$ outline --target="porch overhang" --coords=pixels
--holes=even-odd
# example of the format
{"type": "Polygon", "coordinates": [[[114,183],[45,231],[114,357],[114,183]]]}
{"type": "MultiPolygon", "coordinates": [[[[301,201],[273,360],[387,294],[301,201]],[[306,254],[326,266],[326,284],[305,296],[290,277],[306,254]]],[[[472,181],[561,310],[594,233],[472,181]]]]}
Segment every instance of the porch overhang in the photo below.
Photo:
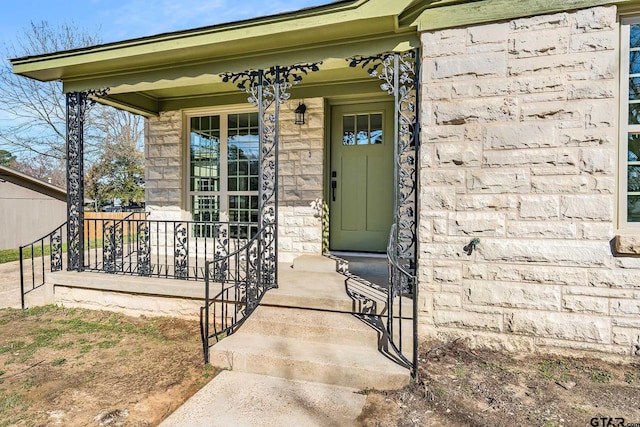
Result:
{"type": "Polygon", "coordinates": [[[414,0],[342,0],[327,5],[279,15],[113,43],[81,49],[11,60],[15,73],[42,81],[61,80],[65,93],[108,87],[110,92],[101,102],[147,116],[157,115],[161,111],[247,101],[232,83],[223,83],[219,75],[223,73],[266,68],[277,65],[323,61],[321,71],[305,78],[305,82],[291,92],[294,97],[336,95],[355,88],[368,92],[377,92],[379,85],[360,70],[350,68],[345,58],[356,55],[371,55],[386,51],[403,50],[420,45],[414,23],[400,17],[406,11],[412,11],[420,1],[414,0]]]}

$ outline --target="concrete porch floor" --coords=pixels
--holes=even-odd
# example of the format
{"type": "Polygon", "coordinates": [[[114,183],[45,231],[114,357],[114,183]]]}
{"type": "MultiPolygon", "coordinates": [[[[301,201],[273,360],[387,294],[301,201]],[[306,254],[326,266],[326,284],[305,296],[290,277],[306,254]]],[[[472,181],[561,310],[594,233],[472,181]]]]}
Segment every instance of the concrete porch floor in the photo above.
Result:
{"type": "MultiPolygon", "coordinates": [[[[47,283],[43,289],[27,295],[27,307],[44,303],[59,303],[64,305],[84,308],[114,310],[133,315],[160,316],[172,316],[197,319],[205,293],[204,282],[118,274],[60,271],[47,274],[47,283]]],[[[268,291],[261,300],[261,305],[304,308],[358,314],[362,312],[346,292],[349,287],[358,287],[357,283],[350,281],[343,275],[334,271],[313,271],[294,269],[291,264],[281,263],[278,267],[278,288],[268,291]]],[[[381,261],[386,269],[386,260],[378,260],[367,267],[368,260],[359,256],[355,263],[358,273],[377,281],[381,276],[381,261]],[[370,274],[366,274],[369,267],[370,274]]],[[[382,305],[385,301],[384,294],[371,289],[368,295],[382,305]]],[[[215,289],[214,283],[211,289],[215,289]]]]}

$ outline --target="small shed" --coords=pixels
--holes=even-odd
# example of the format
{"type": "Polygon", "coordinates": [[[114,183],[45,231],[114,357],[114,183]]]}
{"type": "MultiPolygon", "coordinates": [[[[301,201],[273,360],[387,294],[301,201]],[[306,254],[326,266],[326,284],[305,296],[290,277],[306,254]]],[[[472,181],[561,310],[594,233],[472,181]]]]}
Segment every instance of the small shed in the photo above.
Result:
{"type": "Polygon", "coordinates": [[[15,248],[28,243],[43,236],[62,224],[66,219],[66,190],[7,167],[0,166],[0,250],[15,248]]]}

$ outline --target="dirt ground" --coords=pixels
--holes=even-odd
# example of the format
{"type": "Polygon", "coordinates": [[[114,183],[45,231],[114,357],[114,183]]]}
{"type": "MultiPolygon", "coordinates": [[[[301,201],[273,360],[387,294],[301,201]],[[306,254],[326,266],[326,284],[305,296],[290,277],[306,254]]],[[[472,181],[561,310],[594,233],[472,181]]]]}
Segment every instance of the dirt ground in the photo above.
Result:
{"type": "Polygon", "coordinates": [[[420,353],[420,380],[416,383],[397,391],[368,393],[366,406],[358,420],[361,426],[593,426],[640,426],[640,359],[624,364],[606,362],[598,359],[533,356],[516,357],[489,351],[470,350],[460,341],[451,343],[423,343],[420,353]]]}
{"type": "Polygon", "coordinates": [[[48,306],[31,309],[24,313],[20,310],[6,309],[0,310],[0,426],[154,426],[158,424],[213,377],[216,372],[203,364],[198,322],[164,318],[134,318],[108,312],[60,308],[48,306]]]}
{"type": "MultiPolygon", "coordinates": [[[[197,322],[165,318],[134,318],[108,312],[60,308],[49,306],[28,310],[0,309],[0,427],[17,426],[155,426],[216,375],[216,371],[202,363],[202,353],[197,322]]],[[[463,341],[448,343],[423,343],[420,354],[420,380],[400,390],[368,393],[367,402],[358,421],[361,426],[596,426],[640,426],[640,360],[624,364],[584,358],[563,358],[552,356],[516,356],[465,348],[463,341]]]]}

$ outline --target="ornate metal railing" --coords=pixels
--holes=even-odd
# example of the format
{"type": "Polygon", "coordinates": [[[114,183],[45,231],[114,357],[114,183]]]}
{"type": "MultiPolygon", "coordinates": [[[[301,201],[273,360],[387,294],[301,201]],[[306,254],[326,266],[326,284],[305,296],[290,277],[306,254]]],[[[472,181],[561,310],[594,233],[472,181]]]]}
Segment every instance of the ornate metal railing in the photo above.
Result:
{"type": "Polygon", "coordinates": [[[223,337],[234,333],[255,309],[266,291],[276,286],[275,273],[263,258],[269,254],[268,247],[273,244],[270,234],[273,227],[266,227],[260,229],[244,246],[223,256],[218,254],[214,260],[205,262],[205,303],[200,312],[200,323],[205,363],[209,363],[209,349],[213,340],[218,341],[223,337]]]}
{"type": "Polygon", "coordinates": [[[50,233],[26,245],[19,247],[20,276],[21,296],[21,303],[22,309],[26,308],[25,296],[41,287],[45,284],[45,275],[46,271],[59,271],[63,269],[63,254],[66,250],[66,241],[62,241],[66,236],[67,223],[65,222],[50,233]],[[31,283],[27,285],[29,278],[31,283]]]}
{"type": "MultiPolygon", "coordinates": [[[[378,332],[378,349],[387,357],[397,363],[411,370],[413,378],[417,378],[418,347],[417,332],[417,297],[416,278],[409,268],[410,260],[398,256],[396,237],[396,224],[391,229],[387,250],[388,266],[388,281],[374,283],[349,272],[348,268],[340,272],[347,277],[345,284],[346,293],[354,302],[353,308],[355,315],[378,332]]],[[[338,261],[345,261],[336,257],[330,256],[338,261]]]]}
{"type": "Polygon", "coordinates": [[[386,330],[391,345],[405,363],[411,368],[413,377],[417,377],[418,370],[417,363],[417,291],[416,280],[418,245],[417,232],[418,210],[418,176],[417,165],[419,160],[420,134],[419,108],[420,72],[420,49],[413,49],[402,52],[388,52],[372,56],[357,56],[347,59],[352,67],[362,67],[373,77],[382,81],[380,88],[394,98],[394,221],[387,251],[389,259],[390,271],[387,308],[388,312],[386,330]],[[413,354],[410,361],[402,340],[403,332],[402,320],[394,321],[404,317],[402,311],[402,299],[411,297],[413,324],[412,328],[413,354]]]}
{"type": "Polygon", "coordinates": [[[387,306],[386,333],[389,345],[396,353],[412,370],[412,375],[417,378],[418,354],[418,347],[417,330],[418,326],[417,299],[417,282],[413,266],[413,260],[399,255],[397,239],[396,224],[392,224],[387,251],[389,266],[389,280],[387,294],[387,306]],[[406,306],[410,307],[411,313],[403,312],[406,306]],[[405,344],[408,338],[409,344],[405,344]],[[409,331],[405,331],[408,327],[409,331]]]}
{"type": "MultiPolygon", "coordinates": [[[[103,218],[83,219],[83,263],[81,271],[103,272],[114,274],[126,274],[190,280],[205,280],[205,262],[226,256],[253,241],[258,233],[258,224],[254,222],[216,222],[147,220],[147,213],[132,213],[121,219],[103,218]]],[[[62,255],[69,250],[67,242],[67,224],[66,222],[47,235],[19,248],[22,309],[26,308],[25,296],[46,284],[46,271],[56,272],[67,268],[66,258],[62,255]]],[[[263,232],[261,236],[268,239],[264,244],[270,248],[275,244],[271,233],[263,232]]],[[[267,283],[275,282],[275,277],[267,279],[267,283]]],[[[275,265],[275,261],[271,260],[268,265],[275,265]]]]}
{"type": "Polygon", "coordinates": [[[222,222],[151,220],[134,217],[141,214],[134,214],[124,219],[85,219],[84,229],[90,243],[85,247],[84,270],[104,272],[114,274],[127,274],[189,280],[204,280],[206,262],[233,252],[242,247],[257,233],[258,224],[253,222],[222,222]]]}

